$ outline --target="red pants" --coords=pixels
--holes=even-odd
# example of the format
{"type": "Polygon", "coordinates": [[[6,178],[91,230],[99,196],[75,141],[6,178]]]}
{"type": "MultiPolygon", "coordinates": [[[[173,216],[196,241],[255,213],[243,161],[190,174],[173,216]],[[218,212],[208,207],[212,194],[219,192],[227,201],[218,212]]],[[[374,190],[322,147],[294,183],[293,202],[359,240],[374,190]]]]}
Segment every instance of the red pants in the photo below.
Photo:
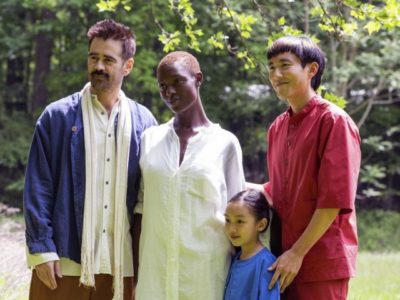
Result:
{"type": "Polygon", "coordinates": [[[303,283],[293,282],[285,291],[282,298],[284,300],[346,300],[348,292],[348,288],[349,278],[344,279],[334,280],[329,281],[313,282],[305,282],[303,283]]]}
{"type": "MultiPolygon", "coordinates": [[[[29,296],[29,300],[71,300],[75,299],[84,300],[111,300],[113,296],[112,285],[113,278],[111,275],[103,274],[95,275],[95,284],[96,288],[85,287],[79,284],[79,276],[65,276],[56,279],[57,283],[57,288],[54,290],[49,289],[37,276],[35,270],[33,270],[29,296]]],[[[133,300],[133,277],[124,277],[124,300],[133,300]]]]}

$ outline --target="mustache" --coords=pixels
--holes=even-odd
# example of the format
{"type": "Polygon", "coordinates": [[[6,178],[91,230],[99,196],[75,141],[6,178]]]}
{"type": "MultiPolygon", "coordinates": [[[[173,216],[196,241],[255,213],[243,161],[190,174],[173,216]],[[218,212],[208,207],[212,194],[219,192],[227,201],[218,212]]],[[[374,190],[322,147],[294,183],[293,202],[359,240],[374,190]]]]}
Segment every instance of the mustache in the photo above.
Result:
{"type": "Polygon", "coordinates": [[[99,70],[96,70],[90,73],[92,74],[90,75],[95,76],[103,76],[107,78],[110,76],[108,74],[104,72],[99,70]]]}

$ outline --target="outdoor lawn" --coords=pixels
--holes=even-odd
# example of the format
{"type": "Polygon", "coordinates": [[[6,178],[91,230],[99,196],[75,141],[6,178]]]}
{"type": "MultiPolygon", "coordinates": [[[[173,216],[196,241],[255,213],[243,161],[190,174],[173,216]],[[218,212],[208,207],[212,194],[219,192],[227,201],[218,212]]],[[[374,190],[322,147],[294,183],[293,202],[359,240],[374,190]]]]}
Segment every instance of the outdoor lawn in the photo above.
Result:
{"type": "Polygon", "coordinates": [[[365,252],[359,254],[358,265],[358,276],[350,281],[350,285],[349,300],[362,300],[366,299],[381,300],[393,300],[400,299],[400,253],[392,253],[388,254],[382,253],[369,253],[365,252]]]}

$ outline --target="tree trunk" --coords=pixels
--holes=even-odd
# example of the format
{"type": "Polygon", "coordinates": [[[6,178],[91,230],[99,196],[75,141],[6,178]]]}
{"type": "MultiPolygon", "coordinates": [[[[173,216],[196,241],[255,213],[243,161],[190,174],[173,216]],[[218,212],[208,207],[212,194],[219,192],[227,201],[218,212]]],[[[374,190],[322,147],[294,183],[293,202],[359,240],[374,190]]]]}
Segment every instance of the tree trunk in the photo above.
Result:
{"type": "MultiPolygon", "coordinates": [[[[35,39],[35,43],[36,47],[35,52],[35,69],[33,82],[33,86],[32,107],[31,106],[32,111],[43,108],[48,102],[48,90],[45,81],[46,77],[50,70],[51,58],[53,42],[53,37],[51,33],[46,30],[42,30],[37,33],[35,39]]],[[[55,17],[55,13],[47,9],[43,9],[42,14],[42,23],[45,24],[49,21],[53,20],[55,17]]]]}
{"type": "Polygon", "coordinates": [[[26,91],[24,87],[24,70],[25,62],[22,56],[12,56],[7,59],[6,85],[8,91],[4,101],[5,109],[6,113],[10,115],[15,111],[22,111],[26,110],[26,91]]]}

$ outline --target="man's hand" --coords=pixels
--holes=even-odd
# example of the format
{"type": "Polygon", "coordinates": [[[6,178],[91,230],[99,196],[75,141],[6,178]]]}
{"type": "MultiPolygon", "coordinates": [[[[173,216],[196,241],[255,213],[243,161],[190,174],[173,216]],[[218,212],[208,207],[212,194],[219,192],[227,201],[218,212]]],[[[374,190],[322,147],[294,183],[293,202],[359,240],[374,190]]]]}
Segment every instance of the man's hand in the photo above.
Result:
{"type": "Polygon", "coordinates": [[[277,280],[279,280],[281,293],[283,293],[285,289],[289,286],[294,279],[298,272],[302,264],[303,256],[297,255],[291,248],[285,252],[279,257],[277,259],[271,266],[268,270],[270,271],[275,270],[275,272],[271,280],[269,285],[269,289],[272,289],[275,284],[277,280]]]}
{"type": "Polygon", "coordinates": [[[61,270],[60,261],[50,261],[45,263],[41,264],[35,266],[35,270],[38,277],[47,287],[53,290],[57,288],[56,277],[61,278],[62,276],[61,270]]]}

